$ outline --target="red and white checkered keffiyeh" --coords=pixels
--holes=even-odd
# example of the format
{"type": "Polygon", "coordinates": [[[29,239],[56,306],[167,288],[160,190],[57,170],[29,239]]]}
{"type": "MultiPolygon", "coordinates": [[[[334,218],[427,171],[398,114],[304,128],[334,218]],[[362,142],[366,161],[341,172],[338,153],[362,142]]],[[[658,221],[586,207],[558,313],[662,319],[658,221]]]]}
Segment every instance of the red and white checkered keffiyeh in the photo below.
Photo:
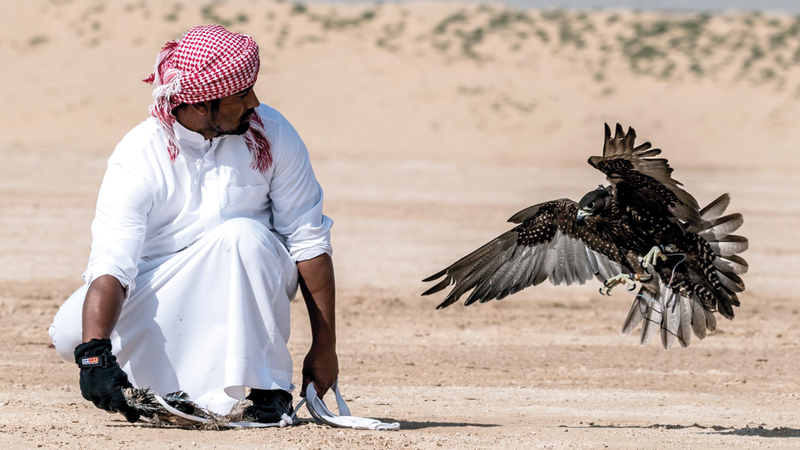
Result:
{"type": "MultiPolygon", "coordinates": [[[[182,103],[193,104],[221,98],[238,93],[254,85],[257,78],[260,63],[258,47],[255,41],[247,35],[231,33],[219,25],[205,25],[192,28],[179,40],[167,42],[157,57],[154,73],[144,80],[154,86],[152,102],[149,113],[158,120],[168,140],[168,149],[172,162],[177,158],[179,151],[178,141],[173,126],[176,120],[171,111],[182,103]]],[[[252,167],[264,173],[271,164],[270,144],[266,135],[261,117],[257,111],[251,116],[249,129],[243,136],[253,158],[252,167]]]]}

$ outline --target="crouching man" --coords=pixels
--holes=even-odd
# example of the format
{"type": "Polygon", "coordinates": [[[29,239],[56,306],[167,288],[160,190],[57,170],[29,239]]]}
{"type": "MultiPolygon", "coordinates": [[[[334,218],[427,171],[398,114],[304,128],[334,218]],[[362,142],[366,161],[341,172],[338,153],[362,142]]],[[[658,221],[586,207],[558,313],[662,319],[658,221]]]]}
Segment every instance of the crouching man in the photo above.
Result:
{"type": "Polygon", "coordinates": [[[100,408],[123,413],[133,423],[139,414],[127,404],[121,391],[127,387],[149,388],[161,395],[183,389],[198,404],[220,414],[227,414],[238,400],[252,399],[243,420],[273,423],[292,410],[292,359],[287,347],[290,329],[289,302],[299,285],[309,312],[313,341],[303,365],[302,396],[312,380],[322,396],[338,377],[335,326],[335,292],[330,240],[331,220],[322,213],[323,193],[314,176],[305,145],[289,122],[278,111],[260,103],[253,89],[260,65],[257,43],[247,35],[230,33],[219,25],[193,27],[180,40],[168,42],[158,56],[154,72],[146,81],[154,85],[151,117],[124,136],[110,158],[100,191],[92,231],[92,246],[88,267],[83,276],[85,283],[60,307],[49,332],[60,355],[79,364],[81,394],[100,408]]]}

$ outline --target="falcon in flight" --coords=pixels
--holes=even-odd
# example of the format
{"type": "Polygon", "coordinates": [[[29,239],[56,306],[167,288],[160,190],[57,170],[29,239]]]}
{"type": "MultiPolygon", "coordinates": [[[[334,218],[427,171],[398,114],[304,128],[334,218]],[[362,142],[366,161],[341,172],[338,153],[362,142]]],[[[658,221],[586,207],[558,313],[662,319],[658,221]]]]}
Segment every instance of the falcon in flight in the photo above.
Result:
{"type": "Polygon", "coordinates": [[[745,289],[740,276],[749,266],[738,254],[748,249],[748,239],[731,234],[744,223],[741,214],[723,215],[731,199],[726,193],[701,209],[694,198],[671,175],[673,170],[664,158],[654,158],[662,152],[646,143],[634,147],[636,133],[631,127],[626,134],[618,124],[614,136],[606,124],[603,155],[590,157],[588,163],[605,174],[610,185],[590,191],[578,202],[568,199],[553,200],[526,208],[510,218],[517,226],[423,281],[439,281],[422,295],[430,295],[453,286],[438,308],[448,307],[469,291],[465,305],[502,298],[549,279],[552,284],[583,284],[594,276],[604,283],[599,292],[610,295],[612,287],[625,283],[634,292],[637,280],[641,285],[621,331],[626,335],[643,322],[640,340],[644,346],[659,332],[664,349],[670,349],[676,340],[683,346],[688,346],[693,332],[700,340],[716,328],[715,311],[732,320],[734,306],[739,306],[737,295],[745,289]]]}

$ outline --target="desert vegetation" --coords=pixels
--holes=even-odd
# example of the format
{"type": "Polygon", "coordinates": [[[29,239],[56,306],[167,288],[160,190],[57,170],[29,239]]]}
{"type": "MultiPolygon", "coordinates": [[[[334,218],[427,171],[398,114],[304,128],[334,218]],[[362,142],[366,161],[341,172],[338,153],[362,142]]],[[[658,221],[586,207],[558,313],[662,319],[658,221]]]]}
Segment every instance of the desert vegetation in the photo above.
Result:
{"type": "MultiPolygon", "coordinates": [[[[260,29],[274,35],[270,41],[277,50],[310,43],[326,43],[332,36],[351,37],[371,43],[385,51],[428,55],[449,61],[468,60],[478,64],[521,61],[533,54],[549,53],[576,64],[593,80],[603,83],[613,71],[623,70],[664,81],[709,77],[797,89],[800,70],[800,17],[747,12],[716,14],[690,14],[613,11],[527,10],[477,3],[438,9],[422,18],[413,18],[408,7],[401,4],[367,4],[339,5],[280,1],[260,2],[268,5],[266,15],[257,17],[250,2],[214,0],[210,2],[140,1],[115,4],[93,1],[75,17],[65,17],[72,32],[93,47],[110,36],[102,26],[101,16],[115,6],[138,19],[153,22],[174,22],[198,19],[204,23],[214,22],[236,30],[260,29]]],[[[27,47],[41,46],[51,40],[47,34],[38,32],[26,38],[27,47]]],[[[70,2],[52,1],[56,9],[70,2]]]]}
{"type": "MultiPolygon", "coordinates": [[[[107,151],[130,123],[140,120],[149,100],[148,89],[140,80],[150,73],[155,50],[193,25],[213,22],[255,37],[261,48],[264,101],[279,108],[294,104],[299,110],[287,112],[315,122],[308,127],[320,132],[319,143],[335,142],[330,137],[341,135],[336,152],[369,153],[369,144],[349,142],[346,131],[327,118],[328,111],[345,114],[355,123],[371,122],[368,128],[375,136],[393,135],[392,144],[413,149],[422,139],[436,142],[437,152],[454,151],[476,143],[511,150],[545,138],[563,146],[561,139],[578,140],[568,130],[609,121],[636,121],[639,127],[708,129],[714,123],[717,132],[704,131],[702,140],[718,150],[705,150],[707,164],[718,164],[723,142],[733,145],[750,138],[751,145],[763,145],[763,140],[746,135],[746,126],[763,125],[781,152],[794,152],[794,112],[800,105],[800,16],[745,12],[706,14],[642,12],[619,10],[591,11],[513,8],[494,3],[325,3],[265,0],[34,0],[1,4],[11,20],[0,35],[0,55],[14,62],[5,91],[0,93],[7,104],[32,105],[24,92],[10,87],[36,81],[55,106],[49,115],[68,124],[66,132],[76,144],[87,115],[115,132],[89,145],[107,151]],[[98,94],[113,100],[121,112],[110,117],[97,107],[98,94]],[[402,134],[396,124],[401,122],[415,133],[402,134]]],[[[33,145],[22,114],[7,114],[13,146],[33,145]]],[[[521,154],[500,158],[490,151],[485,157],[494,161],[516,161],[521,154]]],[[[50,140],[34,133],[41,146],[50,140]]]]}
{"type": "Polygon", "coordinates": [[[392,24],[382,23],[380,6],[369,7],[351,17],[343,17],[334,12],[327,14],[294,4],[293,10],[303,12],[310,21],[319,23],[321,31],[346,32],[351,28],[366,27],[376,36],[374,43],[390,51],[414,51],[416,46],[427,46],[443,57],[451,59],[469,59],[481,64],[506,59],[524,59],[529,52],[549,52],[583,65],[597,82],[604,80],[610,70],[626,69],[634,73],[665,80],[719,76],[758,83],[771,83],[782,88],[800,68],[800,17],[786,16],[769,16],[755,12],[711,15],[705,14],[590,12],[555,10],[517,10],[498,6],[480,5],[466,6],[444,16],[433,19],[431,26],[421,30],[401,22],[392,24]]]}
{"type": "MultiPolygon", "coordinates": [[[[795,79],[800,70],[800,17],[767,15],[756,12],[715,14],[644,13],[614,11],[524,10],[495,5],[470,4],[428,17],[423,23],[413,22],[408,11],[401,11],[400,21],[396,10],[404,6],[379,4],[349,7],[345,12],[329,5],[275,2],[268,21],[280,20],[284,23],[276,31],[291,34],[291,21],[304,20],[313,26],[302,35],[294,36],[294,43],[325,42],[331,34],[358,34],[386,51],[416,53],[422,50],[449,60],[470,60],[478,64],[525,59],[531,53],[548,52],[578,64],[596,81],[601,82],[614,70],[623,70],[665,81],[691,78],[720,77],[728,80],[770,84],[782,88],[795,79]],[[308,39],[309,33],[317,38],[308,39]]],[[[249,21],[247,11],[236,3],[212,2],[201,7],[203,18],[228,26],[249,21]],[[215,11],[226,9],[227,15],[215,11]]]]}

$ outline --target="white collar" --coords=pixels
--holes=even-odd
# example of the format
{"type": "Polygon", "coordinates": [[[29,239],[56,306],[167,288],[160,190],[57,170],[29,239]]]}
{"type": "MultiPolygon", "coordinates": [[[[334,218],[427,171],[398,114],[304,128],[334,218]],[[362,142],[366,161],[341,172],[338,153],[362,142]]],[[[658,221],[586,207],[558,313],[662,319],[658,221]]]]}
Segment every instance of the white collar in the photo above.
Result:
{"type": "Polygon", "coordinates": [[[203,144],[206,140],[202,134],[196,132],[189,129],[182,125],[179,121],[175,120],[173,127],[176,135],[179,141],[184,141],[197,144],[203,144]]]}

